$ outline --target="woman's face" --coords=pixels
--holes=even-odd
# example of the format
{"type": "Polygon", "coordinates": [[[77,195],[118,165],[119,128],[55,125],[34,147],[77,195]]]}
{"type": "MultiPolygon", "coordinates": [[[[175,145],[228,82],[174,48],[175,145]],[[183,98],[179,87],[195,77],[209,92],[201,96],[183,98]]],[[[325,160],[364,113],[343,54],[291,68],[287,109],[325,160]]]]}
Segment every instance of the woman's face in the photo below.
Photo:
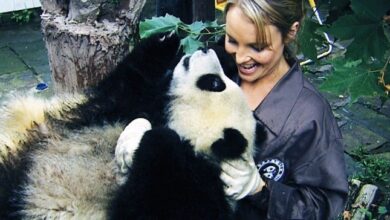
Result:
{"type": "Polygon", "coordinates": [[[257,32],[255,24],[245,15],[239,7],[232,5],[229,9],[226,16],[226,25],[225,50],[234,57],[237,65],[242,82],[253,83],[257,82],[260,79],[265,79],[268,77],[274,77],[278,78],[288,71],[289,67],[283,55],[284,45],[280,31],[273,25],[265,25],[266,35],[270,45],[264,45],[260,47],[257,41],[257,32]]]}

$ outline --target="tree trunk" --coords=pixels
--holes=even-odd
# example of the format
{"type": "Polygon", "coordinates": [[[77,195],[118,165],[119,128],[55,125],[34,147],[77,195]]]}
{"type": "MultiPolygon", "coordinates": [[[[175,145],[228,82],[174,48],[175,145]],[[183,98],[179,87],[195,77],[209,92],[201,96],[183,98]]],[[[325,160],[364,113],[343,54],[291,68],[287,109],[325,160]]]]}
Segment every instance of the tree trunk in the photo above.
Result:
{"type": "Polygon", "coordinates": [[[129,47],[130,39],[134,37],[137,32],[139,17],[146,0],[41,0],[43,12],[41,16],[42,20],[42,29],[47,48],[54,89],[56,93],[67,92],[75,92],[84,90],[91,86],[95,85],[108,74],[129,51],[129,47]]]}

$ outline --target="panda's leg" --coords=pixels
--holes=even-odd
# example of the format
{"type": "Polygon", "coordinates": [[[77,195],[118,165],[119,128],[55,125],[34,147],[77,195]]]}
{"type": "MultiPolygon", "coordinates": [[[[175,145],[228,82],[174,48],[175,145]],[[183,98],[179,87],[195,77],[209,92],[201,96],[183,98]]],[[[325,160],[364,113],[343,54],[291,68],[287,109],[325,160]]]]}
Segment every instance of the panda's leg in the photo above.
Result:
{"type": "Polygon", "coordinates": [[[224,129],[224,137],[218,140],[212,144],[211,149],[214,155],[220,159],[222,160],[225,159],[236,159],[240,157],[245,151],[248,146],[248,142],[242,134],[236,129],[231,128],[228,128],[224,129]]]}

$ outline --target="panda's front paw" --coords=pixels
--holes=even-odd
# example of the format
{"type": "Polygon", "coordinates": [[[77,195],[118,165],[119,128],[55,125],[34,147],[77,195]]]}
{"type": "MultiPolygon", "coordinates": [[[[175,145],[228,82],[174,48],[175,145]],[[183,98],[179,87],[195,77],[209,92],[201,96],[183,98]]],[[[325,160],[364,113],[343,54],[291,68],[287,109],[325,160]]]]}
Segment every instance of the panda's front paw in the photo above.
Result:
{"type": "Polygon", "coordinates": [[[221,159],[236,159],[240,157],[245,151],[248,145],[248,142],[242,134],[241,132],[236,129],[232,128],[227,128],[225,129],[224,130],[224,137],[218,140],[212,144],[211,149],[214,155],[221,159]]]}
{"type": "Polygon", "coordinates": [[[128,171],[128,168],[131,166],[133,158],[133,154],[138,147],[141,139],[146,131],[150,130],[152,128],[151,123],[147,120],[143,118],[137,118],[130,123],[124,130],[120,135],[118,139],[115,151],[115,159],[121,173],[125,175],[128,171]]]}

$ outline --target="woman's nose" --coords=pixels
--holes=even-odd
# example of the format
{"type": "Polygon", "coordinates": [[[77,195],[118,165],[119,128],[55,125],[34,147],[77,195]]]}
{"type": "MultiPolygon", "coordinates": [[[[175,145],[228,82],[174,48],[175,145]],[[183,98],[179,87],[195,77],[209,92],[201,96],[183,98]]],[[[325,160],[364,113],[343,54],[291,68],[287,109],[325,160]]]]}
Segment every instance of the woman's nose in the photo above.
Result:
{"type": "Polygon", "coordinates": [[[236,63],[239,64],[244,63],[250,60],[250,57],[247,52],[243,49],[238,48],[236,51],[235,56],[236,63]]]}

